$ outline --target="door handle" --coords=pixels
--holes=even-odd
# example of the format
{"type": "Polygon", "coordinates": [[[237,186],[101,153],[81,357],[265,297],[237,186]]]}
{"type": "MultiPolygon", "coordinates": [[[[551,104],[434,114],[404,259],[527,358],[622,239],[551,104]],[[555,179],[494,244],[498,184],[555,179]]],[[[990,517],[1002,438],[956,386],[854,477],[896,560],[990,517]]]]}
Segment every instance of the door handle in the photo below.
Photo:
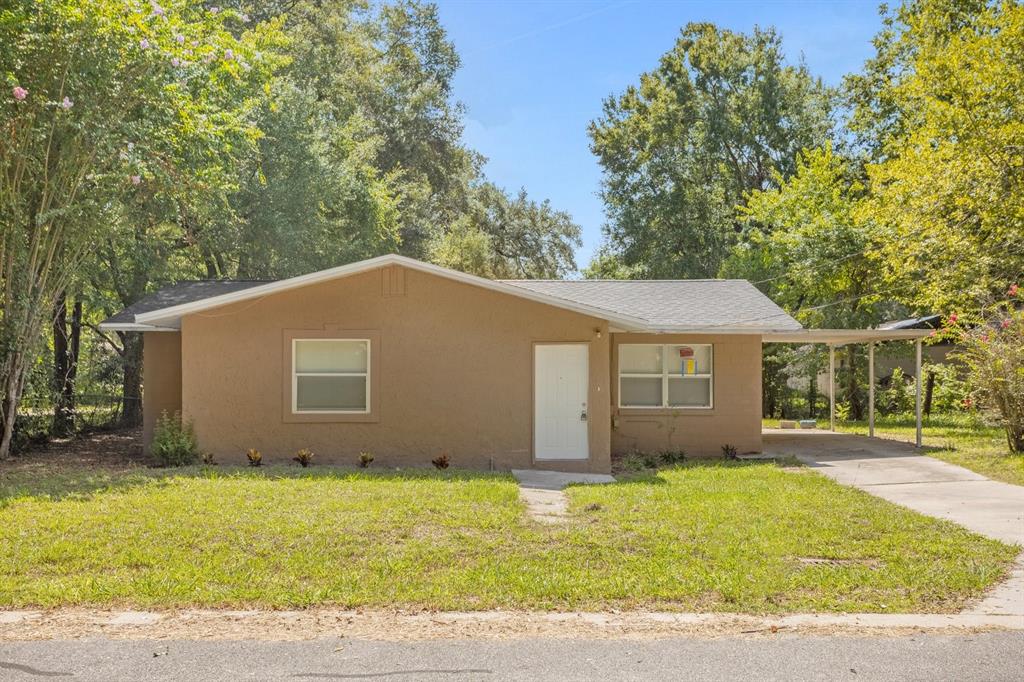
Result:
{"type": "Polygon", "coordinates": [[[586,422],[587,420],[587,413],[585,409],[581,412],[580,419],[581,421],[586,422]]]}

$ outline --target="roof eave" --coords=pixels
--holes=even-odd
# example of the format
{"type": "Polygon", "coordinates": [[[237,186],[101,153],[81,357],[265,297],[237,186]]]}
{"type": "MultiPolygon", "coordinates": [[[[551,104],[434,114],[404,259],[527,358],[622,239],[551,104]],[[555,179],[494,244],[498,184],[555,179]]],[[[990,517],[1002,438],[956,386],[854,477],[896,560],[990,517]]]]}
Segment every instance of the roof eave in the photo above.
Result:
{"type": "Polygon", "coordinates": [[[103,331],[142,332],[150,331],[161,332],[180,332],[180,328],[169,326],[122,322],[106,322],[98,324],[98,328],[103,331]]]}
{"type": "Polygon", "coordinates": [[[699,334],[712,335],[716,334],[727,335],[761,335],[773,333],[791,333],[800,329],[784,328],[775,328],[734,326],[730,327],[724,326],[650,326],[645,332],[659,334],[699,334]]]}

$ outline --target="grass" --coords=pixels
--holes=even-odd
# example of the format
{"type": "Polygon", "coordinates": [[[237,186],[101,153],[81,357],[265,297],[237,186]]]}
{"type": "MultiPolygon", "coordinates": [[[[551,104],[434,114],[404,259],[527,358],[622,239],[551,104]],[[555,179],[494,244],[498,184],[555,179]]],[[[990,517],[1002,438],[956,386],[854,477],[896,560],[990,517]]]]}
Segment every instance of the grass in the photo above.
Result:
{"type": "MultiPolygon", "coordinates": [[[[979,424],[969,415],[942,414],[925,418],[922,433],[923,444],[929,448],[928,455],[974,471],[991,479],[1024,486],[1024,455],[1013,455],[1009,453],[1005,433],[1001,428],[990,427],[979,424]]],[[[916,436],[915,418],[911,415],[900,417],[876,417],[876,435],[913,442],[916,436]]],[[[838,430],[866,435],[868,430],[866,422],[837,423],[838,430]]]]}
{"type": "Polygon", "coordinates": [[[129,469],[64,468],[63,472],[0,471],[0,605],[7,607],[85,605],[148,607],[302,607],[316,605],[450,609],[524,608],[551,609],[653,608],[700,611],[763,612],[822,611],[952,611],[1002,577],[1016,549],[836,484],[813,472],[765,463],[690,463],[618,484],[569,488],[571,520],[561,526],[546,526],[529,520],[510,476],[455,471],[369,472],[316,467],[129,469]],[[834,565],[806,565],[801,557],[846,560],[834,565]]]}

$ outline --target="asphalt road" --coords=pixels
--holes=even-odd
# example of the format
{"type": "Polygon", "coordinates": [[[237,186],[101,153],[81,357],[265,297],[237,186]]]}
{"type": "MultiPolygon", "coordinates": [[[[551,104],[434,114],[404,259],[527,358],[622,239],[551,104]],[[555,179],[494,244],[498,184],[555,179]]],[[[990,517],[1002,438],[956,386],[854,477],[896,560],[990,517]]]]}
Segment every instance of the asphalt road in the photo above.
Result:
{"type": "Polygon", "coordinates": [[[544,639],[505,641],[479,641],[375,642],[333,639],[296,642],[136,641],[95,640],[0,643],[0,681],[56,679],[109,681],[118,680],[327,680],[622,680],[645,679],[702,680],[945,680],[993,682],[1024,679],[1024,631],[954,636],[925,635],[885,638],[777,636],[773,638],[671,639],[649,641],[544,639]]]}

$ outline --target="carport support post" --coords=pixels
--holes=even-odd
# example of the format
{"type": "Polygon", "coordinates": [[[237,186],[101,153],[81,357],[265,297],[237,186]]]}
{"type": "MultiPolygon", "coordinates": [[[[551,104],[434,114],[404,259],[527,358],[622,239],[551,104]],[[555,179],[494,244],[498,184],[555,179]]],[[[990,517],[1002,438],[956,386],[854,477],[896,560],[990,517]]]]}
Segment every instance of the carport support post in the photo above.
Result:
{"type": "Polygon", "coordinates": [[[875,376],[874,357],[875,343],[871,341],[868,345],[869,384],[869,403],[868,407],[869,413],[869,436],[874,438],[875,424],[875,376]]]}
{"type": "Polygon", "coordinates": [[[829,343],[829,390],[830,412],[830,430],[834,432],[836,430],[835,415],[836,412],[835,407],[835,346],[829,343]]]}
{"type": "Polygon", "coordinates": [[[915,342],[916,357],[915,362],[916,392],[915,399],[916,423],[916,445],[919,449],[922,445],[922,379],[921,375],[922,369],[922,340],[918,338],[915,342]]]}

